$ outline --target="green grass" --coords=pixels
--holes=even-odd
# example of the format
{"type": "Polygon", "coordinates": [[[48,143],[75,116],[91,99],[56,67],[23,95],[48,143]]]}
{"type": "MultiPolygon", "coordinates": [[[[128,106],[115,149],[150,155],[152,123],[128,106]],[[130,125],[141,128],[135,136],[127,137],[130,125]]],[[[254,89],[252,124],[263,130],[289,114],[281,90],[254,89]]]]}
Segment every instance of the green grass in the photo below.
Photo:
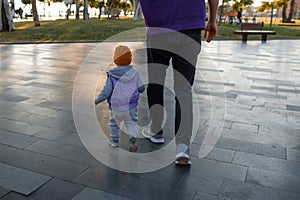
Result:
{"type": "MultiPolygon", "coordinates": [[[[276,35],[269,35],[268,38],[271,39],[300,39],[300,27],[294,26],[283,26],[273,25],[271,29],[269,24],[265,24],[263,30],[272,30],[276,32],[276,35]]],[[[240,29],[240,25],[232,24],[233,25],[227,24],[223,24],[220,26],[218,26],[218,32],[217,39],[241,39],[242,35],[233,34],[234,29],[235,30],[239,30],[240,29]]],[[[248,39],[260,39],[261,37],[262,36],[256,35],[248,35],[248,39]]]]}
{"type": "MultiPolygon", "coordinates": [[[[104,19],[100,20],[96,19],[91,19],[86,21],[82,20],[68,20],[42,21],[40,27],[35,27],[32,21],[23,22],[15,22],[16,30],[12,32],[0,32],[0,42],[80,42],[104,40],[112,36],[124,31],[136,28],[145,28],[144,21],[135,21],[131,19],[126,19],[112,20],[104,19]]],[[[276,31],[276,35],[267,37],[270,38],[274,38],[287,39],[296,38],[300,39],[300,26],[281,26],[273,25],[272,30],[276,31]]],[[[235,24],[230,25],[228,24],[223,24],[218,27],[218,35],[216,39],[228,40],[229,39],[235,39],[240,40],[242,36],[233,34],[233,30],[240,29],[240,26],[235,24]]],[[[142,34],[137,34],[135,35],[131,35],[132,39],[144,39],[142,34]]],[[[260,36],[250,36],[249,39],[260,39],[260,36]]],[[[270,25],[265,25],[264,29],[268,30],[270,25]]]]}
{"type": "Polygon", "coordinates": [[[109,37],[121,32],[131,29],[142,27],[146,27],[145,26],[143,21],[133,21],[132,19],[110,20],[105,20],[91,19],[86,21],[82,20],[68,20],[42,21],[40,27],[34,27],[33,22],[21,22],[15,23],[16,30],[12,32],[0,32],[0,41],[3,42],[64,42],[75,41],[79,42],[86,41],[95,41],[104,40],[109,37]]]}

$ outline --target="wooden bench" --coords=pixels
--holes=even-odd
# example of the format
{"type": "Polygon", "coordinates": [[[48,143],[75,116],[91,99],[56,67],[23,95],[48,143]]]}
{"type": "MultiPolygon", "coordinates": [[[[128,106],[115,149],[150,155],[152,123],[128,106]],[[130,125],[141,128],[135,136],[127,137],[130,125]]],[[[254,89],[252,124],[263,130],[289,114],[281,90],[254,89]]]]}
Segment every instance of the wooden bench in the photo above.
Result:
{"type": "Polygon", "coordinates": [[[247,43],[248,35],[262,35],[262,39],[261,40],[262,42],[266,42],[267,40],[267,35],[274,35],[277,33],[274,31],[262,30],[262,24],[260,23],[242,23],[241,26],[241,30],[234,30],[234,34],[237,34],[242,35],[242,41],[247,43]]]}

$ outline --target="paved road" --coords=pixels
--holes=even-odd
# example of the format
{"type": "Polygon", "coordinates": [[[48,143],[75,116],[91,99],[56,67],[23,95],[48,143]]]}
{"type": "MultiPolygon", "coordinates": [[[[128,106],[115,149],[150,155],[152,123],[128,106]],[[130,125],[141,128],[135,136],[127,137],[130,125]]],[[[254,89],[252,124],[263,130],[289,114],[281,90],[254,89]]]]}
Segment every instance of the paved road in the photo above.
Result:
{"type": "MultiPolygon", "coordinates": [[[[200,108],[199,129],[192,146],[192,166],[181,168],[171,164],[159,170],[147,173],[127,173],[112,169],[101,163],[90,154],[81,142],[76,130],[72,113],[72,89],[79,67],[88,55],[86,62],[97,64],[99,58],[96,51],[89,54],[98,44],[90,43],[0,45],[0,61],[0,199],[120,199],[190,199],[194,200],[225,199],[278,199],[287,200],[300,199],[300,54],[300,40],[271,40],[262,45],[259,41],[248,41],[247,46],[238,41],[215,41],[209,45],[204,45],[198,63],[194,97],[200,108]],[[221,136],[212,151],[203,159],[198,159],[198,151],[210,127],[215,126],[218,121],[223,125],[221,136]],[[212,111],[225,114],[217,119],[212,117],[212,111]]],[[[108,107],[104,103],[96,108],[99,121],[106,134],[108,131],[108,107]]],[[[160,148],[143,139],[138,139],[139,152],[154,150],[160,148]]],[[[144,51],[136,52],[136,63],[142,62],[145,57],[144,51]]],[[[167,123],[166,128],[169,137],[172,138],[172,125],[167,123]]],[[[121,147],[126,150],[127,141],[123,137],[121,147]]],[[[106,67],[99,66],[99,76],[106,67]]],[[[101,83],[96,91],[101,89],[101,83]]]]}

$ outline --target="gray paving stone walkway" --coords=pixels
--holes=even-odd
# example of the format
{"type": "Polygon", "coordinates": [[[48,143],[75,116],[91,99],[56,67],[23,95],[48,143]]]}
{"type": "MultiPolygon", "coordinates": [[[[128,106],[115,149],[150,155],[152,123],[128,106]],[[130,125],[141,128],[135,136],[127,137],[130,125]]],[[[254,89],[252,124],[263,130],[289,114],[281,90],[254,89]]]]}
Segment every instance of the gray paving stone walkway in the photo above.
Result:
{"type": "MultiPolygon", "coordinates": [[[[215,200],[228,199],[245,200],[249,199],[292,200],[300,200],[300,44],[300,40],[271,40],[264,44],[259,41],[249,41],[246,45],[238,41],[215,41],[210,44],[204,44],[199,59],[193,97],[198,101],[200,109],[199,130],[192,145],[191,154],[193,163],[191,167],[177,167],[173,163],[159,170],[146,173],[127,173],[110,168],[93,157],[81,142],[75,126],[72,111],[72,95],[76,74],[85,59],[98,44],[94,43],[36,44],[0,44],[0,199],[48,199],[58,200],[65,199],[81,200],[94,199],[138,199],[215,200]],[[221,107],[226,109],[221,136],[213,149],[205,158],[199,159],[198,152],[212,121],[211,106],[212,98],[221,107]],[[226,96],[226,105],[221,101],[226,96]]],[[[96,108],[100,124],[108,134],[109,112],[104,102],[96,108]]],[[[148,152],[160,148],[141,137],[138,141],[139,152],[148,152]]],[[[142,63],[145,58],[145,50],[135,51],[134,57],[136,64],[142,63]]],[[[172,138],[172,123],[168,118],[165,129],[167,142],[172,138]]],[[[97,52],[93,52],[92,60],[88,60],[89,63],[97,63],[102,55],[97,56],[97,52]]],[[[126,148],[126,137],[121,135],[121,148],[126,148]]],[[[143,48],[143,42],[133,42],[134,46],[143,48]]],[[[99,75],[104,71],[106,66],[99,66],[99,75]]],[[[100,91],[102,82],[96,90],[100,91]]]]}

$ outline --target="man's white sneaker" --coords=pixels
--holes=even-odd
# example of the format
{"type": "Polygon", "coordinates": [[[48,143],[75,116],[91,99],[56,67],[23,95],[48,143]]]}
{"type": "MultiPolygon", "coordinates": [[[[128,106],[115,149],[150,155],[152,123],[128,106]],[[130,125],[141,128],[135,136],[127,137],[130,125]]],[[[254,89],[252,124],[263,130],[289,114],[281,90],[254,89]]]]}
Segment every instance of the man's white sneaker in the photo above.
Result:
{"type": "Polygon", "coordinates": [[[150,140],[152,142],[156,144],[162,144],[164,143],[164,139],[162,134],[155,134],[152,132],[151,131],[149,128],[146,128],[142,130],[142,135],[146,138],[150,140]]]}
{"type": "Polygon", "coordinates": [[[191,165],[191,161],[189,155],[189,150],[190,152],[189,146],[188,146],[184,144],[181,143],[177,145],[177,149],[176,153],[177,151],[175,158],[175,164],[178,165],[191,165]]]}

